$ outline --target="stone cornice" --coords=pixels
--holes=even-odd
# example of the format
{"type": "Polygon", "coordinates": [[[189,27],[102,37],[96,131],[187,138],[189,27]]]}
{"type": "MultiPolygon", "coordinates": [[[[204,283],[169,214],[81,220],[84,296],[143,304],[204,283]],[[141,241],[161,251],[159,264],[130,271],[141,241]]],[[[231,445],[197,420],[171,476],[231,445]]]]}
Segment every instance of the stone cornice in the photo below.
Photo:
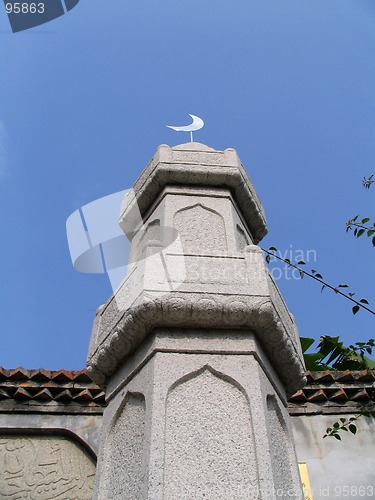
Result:
{"type": "MultiPolygon", "coordinates": [[[[174,292],[175,293],[159,298],[145,297],[124,312],[117,324],[100,343],[95,351],[88,360],[87,373],[98,385],[105,385],[107,378],[113,374],[122,361],[130,355],[155,328],[159,327],[200,328],[204,329],[221,328],[251,329],[255,332],[260,343],[271,360],[276,371],[284,383],[288,394],[292,394],[305,384],[305,371],[296,345],[270,299],[263,297],[210,294],[190,294],[174,292]]],[[[105,314],[105,309],[101,309],[97,315],[105,314]]],[[[100,317],[96,323],[99,330],[100,317]]]]}

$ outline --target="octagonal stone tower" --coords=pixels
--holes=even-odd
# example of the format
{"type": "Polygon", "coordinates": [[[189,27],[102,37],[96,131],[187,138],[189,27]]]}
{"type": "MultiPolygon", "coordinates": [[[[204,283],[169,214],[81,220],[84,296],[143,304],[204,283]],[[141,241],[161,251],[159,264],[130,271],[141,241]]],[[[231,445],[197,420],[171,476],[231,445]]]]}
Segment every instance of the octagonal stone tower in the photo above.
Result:
{"type": "Polygon", "coordinates": [[[158,499],[303,498],[286,407],[286,397],[304,385],[305,373],[296,326],[265,264],[262,252],[257,244],[267,233],[264,212],[251,182],[235,150],[217,151],[198,143],[189,143],[171,148],[163,144],[123,201],[119,223],[132,243],[127,276],[107,303],[98,309],[91,338],[87,366],[87,373],[106,390],[108,405],[105,409],[94,499],[158,499]]]}

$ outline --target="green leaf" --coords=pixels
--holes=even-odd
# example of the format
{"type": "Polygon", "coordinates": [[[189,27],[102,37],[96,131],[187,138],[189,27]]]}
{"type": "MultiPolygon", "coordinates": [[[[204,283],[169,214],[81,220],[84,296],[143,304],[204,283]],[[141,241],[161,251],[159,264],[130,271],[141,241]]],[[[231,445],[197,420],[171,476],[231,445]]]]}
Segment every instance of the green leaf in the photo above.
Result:
{"type": "Polygon", "coordinates": [[[352,308],[353,314],[353,315],[357,314],[360,308],[358,305],[356,305],[352,308]]]}
{"type": "Polygon", "coordinates": [[[301,261],[298,261],[298,265],[305,265],[306,264],[303,260],[299,260],[301,261]]]}
{"type": "Polygon", "coordinates": [[[307,370],[314,371],[318,371],[330,369],[328,365],[322,363],[322,359],[324,359],[324,355],[323,357],[320,353],[306,354],[305,352],[304,357],[304,359],[306,367],[307,370]]]}
{"type": "Polygon", "coordinates": [[[302,349],[303,354],[304,353],[314,344],[315,340],[311,338],[300,337],[300,341],[302,349]]]}
{"type": "Polygon", "coordinates": [[[338,287],[343,288],[348,288],[348,285],[346,284],[339,284],[338,287]]]}
{"type": "Polygon", "coordinates": [[[267,255],[265,258],[266,262],[269,263],[270,261],[270,255],[267,255]]]}
{"type": "Polygon", "coordinates": [[[341,436],[338,434],[333,434],[333,435],[337,440],[341,440],[341,436]]]}
{"type": "Polygon", "coordinates": [[[358,232],[357,234],[357,238],[358,238],[364,234],[365,230],[366,229],[361,228],[358,232]]]}
{"type": "Polygon", "coordinates": [[[327,365],[328,364],[332,363],[335,359],[339,358],[337,361],[341,360],[342,354],[342,345],[338,345],[333,351],[331,355],[327,361],[327,365]]]}
{"type": "Polygon", "coordinates": [[[365,299],[361,299],[359,302],[361,303],[368,304],[370,303],[365,299]]]}
{"type": "Polygon", "coordinates": [[[364,358],[365,368],[368,369],[372,370],[375,369],[375,360],[372,359],[367,357],[368,356],[364,356],[364,358]]]}
{"type": "Polygon", "coordinates": [[[356,425],[352,424],[349,425],[349,430],[352,434],[356,434],[357,430],[357,429],[356,425]]]}
{"type": "Polygon", "coordinates": [[[360,223],[365,224],[366,223],[371,219],[367,217],[361,220],[363,221],[360,223]]]}

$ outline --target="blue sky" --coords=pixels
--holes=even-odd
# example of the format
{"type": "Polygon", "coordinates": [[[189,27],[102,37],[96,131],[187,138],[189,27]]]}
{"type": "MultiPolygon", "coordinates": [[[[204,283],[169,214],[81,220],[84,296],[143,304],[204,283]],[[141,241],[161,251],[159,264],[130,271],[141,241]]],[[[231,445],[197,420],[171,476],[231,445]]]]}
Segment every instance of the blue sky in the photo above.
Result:
{"type": "MultiPolygon", "coordinates": [[[[83,205],[131,186],[161,143],[176,145],[190,138],[164,127],[189,123],[188,112],[203,117],[206,126],[194,135],[196,140],[220,150],[230,147],[236,148],[264,205],[269,228],[263,247],[275,246],[282,252],[313,251],[317,262],[308,262],[308,269],[317,269],[334,285],[344,282],[375,306],[374,281],[374,250],[367,238],[356,240],[345,232],[345,221],[358,213],[366,217],[374,215],[375,187],[366,191],[361,185],[362,178],[375,172],[375,3],[371,0],[193,0],[187,1],[157,0],[83,0],[66,15],[40,27],[13,34],[0,4],[0,115],[1,291],[0,316],[1,330],[0,366],[7,367],[80,369],[84,366],[95,309],[112,294],[107,276],[74,272],[70,259],[65,230],[66,218],[83,205]]],[[[373,337],[374,316],[362,311],[353,317],[350,303],[307,280],[281,279],[277,282],[303,336],[339,335],[348,343],[373,337]]]]}

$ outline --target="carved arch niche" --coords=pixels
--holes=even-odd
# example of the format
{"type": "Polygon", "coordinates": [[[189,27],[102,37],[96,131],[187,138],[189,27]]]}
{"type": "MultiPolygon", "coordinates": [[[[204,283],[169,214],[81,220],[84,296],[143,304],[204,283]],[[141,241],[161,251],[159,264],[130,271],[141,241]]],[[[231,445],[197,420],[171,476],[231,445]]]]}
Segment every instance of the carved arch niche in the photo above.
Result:
{"type": "Polygon", "coordinates": [[[247,246],[248,246],[250,242],[249,239],[245,233],[245,232],[239,224],[237,224],[236,227],[236,239],[237,247],[238,251],[243,252],[246,247],[247,246]]]}
{"type": "Polygon", "coordinates": [[[160,238],[160,219],[155,219],[146,225],[147,226],[139,231],[137,235],[137,240],[134,251],[135,256],[133,260],[140,259],[145,257],[144,253],[150,241],[158,241],[160,238]]]}
{"type": "Polygon", "coordinates": [[[164,467],[164,498],[176,500],[182,498],[201,498],[204,492],[207,498],[235,498],[237,491],[245,491],[249,485],[255,486],[257,482],[256,461],[253,438],[249,402],[243,390],[236,382],[206,366],[201,370],[185,377],[174,385],[168,394],[166,408],[165,458],[164,467]]]}
{"type": "Polygon", "coordinates": [[[177,211],[174,217],[174,226],[179,233],[182,243],[184,253],[197,253],[217,251],[227,251],[227,240],[224,220],[222,216],[216,211],[206,207],[200,203],[198,203],[192,206],[186,207],[177,211]]]}
{"type": "Polygon", "coordinates": [[[287,500],[290,487],[294,482],[291,459],[290,458],[294,453],[290,440],[286,424],[275,396],[268,394],[267,401],[267,418],[268,436],[270,445],[272,469],[275,487],[282,493],[279,498],[287,500]]]}
{"type": "Polygon", "coordinates": [[[146,407],[144,395],[137,393],[128,393],[123,404],[119,409],[116,414],[106,442],[103,462],[100,480],[100,498],[130,500],[144,498],[143,486],[144,486],[142,462],[144,458],[145,430],[145,419],[146,407]]]}

